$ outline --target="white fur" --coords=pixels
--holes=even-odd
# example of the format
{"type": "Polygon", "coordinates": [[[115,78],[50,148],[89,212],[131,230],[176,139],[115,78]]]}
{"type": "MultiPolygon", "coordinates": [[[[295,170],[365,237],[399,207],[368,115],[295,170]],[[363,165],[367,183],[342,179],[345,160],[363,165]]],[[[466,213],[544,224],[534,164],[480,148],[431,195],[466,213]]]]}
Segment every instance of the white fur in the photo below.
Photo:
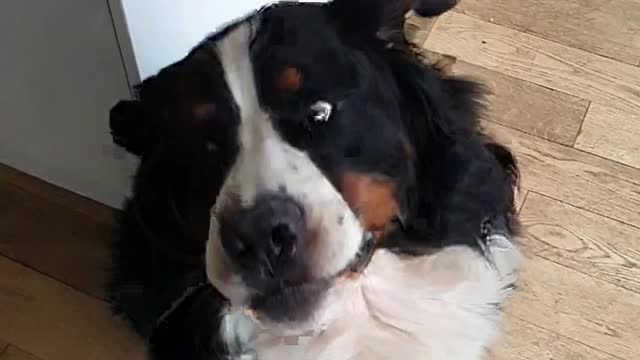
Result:
{"type": "Polygon", "coordinates": [[[516,279],[516,272],[521,260],[520,252],[508,238],[495,235],[487,249],[488,258],[467,247],[450,247],[430,255],[414,258],[405,258],[387,251],[379,250],[362,276],[355,279],[343,279],[334,286],[318,312],[316,320],[323,320],[310,327],[296,329],[298,334],[307,334],[290,338],[284,337],[295,329],[284,331],[256,323],[239,308],[230,310],[225,317],[227,324],[222,330],[226,340],[235,339],[233,359],[358,360],[394,359],[457,360],[480,360],[485,350],[492,345],[497,335],[500,316],[499,306],[504,303],[516,279]]]}
{"type": "Polygon", "coordinates": [[[228,85],[240,111],[241,121],[239,129],[240,152],[225,181],[213,212],[207,249],[207,273],[212,283],[235,304],[240,304],[251,292],[235,274],[229,273],[230,265],[220,243],[217,215],[239,200],[242,205],[250,206],[258,195],[267,192],[276,192],[283,188],[304,207],[308,229],[316,236],[309,240],[310,268],[315,278],[322,278],[334,275],[346,267],[356,254],[361,244],[363,232],[358,220],[340,194],[306,154],[283,141],[273,127],[269,116],[259,104],[249,52],[251,25],[245,21],[216,44],[228,85]]]}

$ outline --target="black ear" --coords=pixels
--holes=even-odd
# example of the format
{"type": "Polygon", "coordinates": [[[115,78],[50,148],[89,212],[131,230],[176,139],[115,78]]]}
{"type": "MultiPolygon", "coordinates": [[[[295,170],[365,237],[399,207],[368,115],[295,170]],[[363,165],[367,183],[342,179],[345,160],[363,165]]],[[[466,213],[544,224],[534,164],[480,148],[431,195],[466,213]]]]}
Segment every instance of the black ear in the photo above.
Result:
{"type": "Polygon", "coordinates": [[[133,100],[121,100],[110,109],[110,129],[114,143],[122,147],[132,154],[142,158],[148,152],[158,139],[158,134],[162,133],[163,129],[159,129],[162,125],[166,111],[164,107],[172,105],[177,97],[173,95],[177,88],[174,69],[178,65],[172,64],[162,69],[158,73],[145,79],[134,87],[135,96],[133,100]]]}
{"type": "Polygon", "coordinates": [[[336,21],[345,34],[356,36],[361,39],[372,39],[376,38],[388,43],[395,43],[404,42],[404,29],[405,15],[413,8],[414,0],[335,0],[329,4],[330,12],[330,17],[336,21]]]}
{"type": "Polygon", "coordinates": [[[137,101],[127,100],[120,101],[111,108],[109,122],[112,138],[114,143],[122,147],[131,153],[142,158],[150,144],[150,140],[152,130],[141,103],[137,101]]]}
{"type": "Polygon", "coordinates": [[[210,52],[196,49],[183,59],[163,68],[158,73],[147,78],[135,87],[135,100],[123,100],[114,105],[110,112],[110,127],[114,143],[124,148],[132,154],[142,157],[169,134],[169,128],[191,121],[195,124],[209,119],[213,108],[211,102],[213,98],[212,93],[214,86],[211,73],[215,64],[211,58],[210,52]]]}
{"type": "Polygon", "coordinates": [[[437,16],[451,9],[457,4],[458,0],[333,0],[329,6],[331,10],[331,17],[338,20],[340,27],[348,34],[354,34],[366,37],[376,37],[388,44],[399,45],[406,45],[404,34],[404,25],[407,13],[412,9],[418,15],[426,17],[437,16]]]}
{"type": "Polygon", "coordinates": [[[414,12],[418,15],[424,17],[432,17],[440,15],[451,9],[456,6],[459,0],[414,0],[415,4],[413,7],[414,12]]]}

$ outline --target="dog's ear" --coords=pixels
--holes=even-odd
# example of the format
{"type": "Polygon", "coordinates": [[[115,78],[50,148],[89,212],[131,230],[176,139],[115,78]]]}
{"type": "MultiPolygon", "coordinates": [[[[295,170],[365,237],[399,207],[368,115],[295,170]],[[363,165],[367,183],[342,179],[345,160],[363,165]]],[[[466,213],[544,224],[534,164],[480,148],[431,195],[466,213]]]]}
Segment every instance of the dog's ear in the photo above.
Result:
{"type": "Polygon", "coordinates": [[[213,103],[216,84],[212,55],[204,48],[196,48],[185,58],[162,69],[155,75],[149,77],[135,87],[136,99],[118,102],[110,111],[110,127],[114,142],[133,154],[142,157],[162,140],[172,136],[176,129],[191,127],[198,128],[206,125],[212,118],[215,112],[215,107],[213,103]]]}
{"type": "Polygon", "coordinates": [[[329,4],[332,19],[337,19],[339,26],[344,30],[345,34],[354,34],[359,36],[370,37],[374,36],[389,44],[404,45],[406,41],[404,35],[404,25],[407,13],[413,9],[419,16],[435,16],[447,11],[456,5],[457,0],[335,0],[329,4]]]}
{"type": "Polygon", "coordinates": [[[416,14],[423,17],[432,17],[440,15],[450,10],[458,4],[459,0],[412,0],[413,4],[413,9],[416,14]]]}
{"type": "Polygon", "coordinates": [[[330,14],[330,18],[335,20],[338,26],[345,34],[358,39],[372,39],[377,38],[386,42],[399,42],[403,37],[403,29],[405,18],[405,14],[412,8],[413,0],[335,0],[329,4],[330,14]]]}
{"type": "Polygon", "coordinates": [[[158,74],[150,76],[134,87],[135,96],[134,100],[122,100],[116,103],[110,110],[109,123],[113,142],[134,155],[142,158],[158,140],[156,135],[161,132],[163,112],[160,104],[169,104],[171,96],[170,91],[174,82],[174,69],[177,65],[173,64],[161,70],[158,74]]]}
{"type": "Polygon", "coordinates": [[[113,141],[117,145],[122,147],[129,152],[139,157],[142,157],[151,144],[152,140],[153,127],[145,113],[142,104],[136,100],[124,100],[119,102],[111,108],[109,118],[109,124],[113,141]]]}

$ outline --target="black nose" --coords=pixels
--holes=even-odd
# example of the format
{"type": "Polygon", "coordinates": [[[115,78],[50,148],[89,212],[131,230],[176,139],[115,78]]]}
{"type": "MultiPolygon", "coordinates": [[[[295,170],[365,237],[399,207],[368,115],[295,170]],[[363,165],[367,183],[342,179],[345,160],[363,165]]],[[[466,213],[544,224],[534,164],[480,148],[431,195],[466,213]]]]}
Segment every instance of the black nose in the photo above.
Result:
{"type": "Polygon", "coordinates": [[[250,284],[255,286],[264,285],[264,281],[295,281],[300,275],[298,267],[301,263],[302,242],[305,232],[305,221],[302,207],[292,198],[282,194],[261,195],[251,208],[241,209],[225,216],[220,225],[220,232],[222,244],[225,252],[236,266],[238,266],[246,281],[259,283],[250,284]]]}

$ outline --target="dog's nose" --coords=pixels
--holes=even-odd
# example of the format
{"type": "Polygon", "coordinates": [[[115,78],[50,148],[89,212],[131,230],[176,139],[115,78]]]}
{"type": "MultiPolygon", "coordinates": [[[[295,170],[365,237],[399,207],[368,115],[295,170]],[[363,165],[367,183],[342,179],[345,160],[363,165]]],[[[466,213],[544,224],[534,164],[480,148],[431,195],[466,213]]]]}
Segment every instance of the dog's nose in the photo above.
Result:
{"type": "Polygon", "coordinates": [[[291,197],[281,194],[261,195],[250,208],[238,210],[225,218],[229,219],[221,222],[220,232],[222,244],[225,252],[234,264],[238,266],[247,280],[251,279],[261,281],[272,279],[280,281],[293,281],[297,275],[296,267],[300,264],[302,242],[306,230],[303,211],[302,207],[291,197]]]}

